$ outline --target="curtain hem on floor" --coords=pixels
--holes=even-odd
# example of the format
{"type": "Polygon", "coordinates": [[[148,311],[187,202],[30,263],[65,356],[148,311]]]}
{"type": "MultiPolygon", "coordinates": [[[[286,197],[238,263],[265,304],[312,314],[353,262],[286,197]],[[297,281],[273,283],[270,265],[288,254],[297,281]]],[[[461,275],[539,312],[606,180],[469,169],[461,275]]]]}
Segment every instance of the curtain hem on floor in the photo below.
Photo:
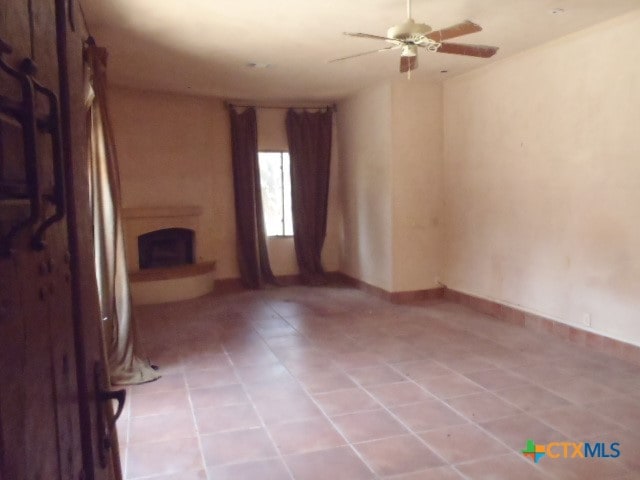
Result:
{"type": "Polygon", "coordinates": [[[243,285],[247,288],[254,289],[264,288],[268,284],[277,285],[276,280],[270,265],[267,247],[262,202],[262,192],[258,160],[257,127],[256,113],[255,108],[250,107],[239,113],[234,106],[229,107],[232,146],[232,156],[238,264],[243,285]]]}
{"type": "Polygon", "coordinates": [[[327,280],[321,260],[322,251],[326,234],[332,134],[332,110],[314,112],[304,111],[299,113],[289,108],[286,118],[286,127],[290,159],[292,199],[292,210],[295,251],[302,281],[310,285],[325,284],[327,280]]]}

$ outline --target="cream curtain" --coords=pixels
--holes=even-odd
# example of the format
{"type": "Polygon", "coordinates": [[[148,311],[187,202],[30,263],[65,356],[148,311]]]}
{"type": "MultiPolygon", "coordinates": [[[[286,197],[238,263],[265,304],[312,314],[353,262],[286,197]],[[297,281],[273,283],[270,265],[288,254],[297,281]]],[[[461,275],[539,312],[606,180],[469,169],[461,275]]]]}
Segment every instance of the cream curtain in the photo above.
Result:
{"type": "Polygon", "coordinates": [[[136,341],[136,329],[133,313],[127,272],[123,228],[121,219],[119,174],[114,139],[107,108],[106,67],[107,51],[90,44],[86,50],[86,58],[90,72],[90,91],[88,95],[90,143],[89,150],[92,185],[92,202],[94,229],[96,271],[99,293],[104,341],[110,369],[111,383],[120,385],[142,383],[156,380],[160,375],[147,361],[140,358],[140,347],[136,341]]]}

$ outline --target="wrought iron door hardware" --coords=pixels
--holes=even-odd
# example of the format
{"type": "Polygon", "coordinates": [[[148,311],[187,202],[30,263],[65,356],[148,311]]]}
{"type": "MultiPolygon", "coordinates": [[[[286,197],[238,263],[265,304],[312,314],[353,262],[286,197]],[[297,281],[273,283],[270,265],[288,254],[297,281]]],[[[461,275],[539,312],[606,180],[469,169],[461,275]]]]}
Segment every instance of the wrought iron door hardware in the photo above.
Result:
{"type": "Polygon", "coordinates": [[[29,57],[21,61],[19,70],[11,67],[2,56],[12,53],[12,48],[0,39],[0,69],[20,82],[22,99],[17,101],[0,95],[0,113],[12,119],[20,125],[23,135],[23,150],[25,157],[25,183],[20,185],[0,182],[0,198],[19,199],[29,198],[29,216],[12,226],[0,240],[0,256],[10,255],[14,238],[22,230],[36,224],[44,213],[43,200],[52,203],[55,208],[54,213],[40,223],[31,237],[31,248],[42,251],[46,246],[44,239],[47,229],[65,217],[64,161],[59,101],[57,95],[38,81],[35,77],[37,73],[37,66],[29,57]],[[42,195],[38,172],[37,130],[51,136],[53,171],[53,192],[42,195]],[[36,113],[35,102],[36,94],[41,94],[47,99],[48,113],[39,119],[36,113]]]}
{"type": "MultiPolygon", "coordinates": [[[[47,229],[57,222],[63,219],[65,214],[64,158],[62,147],[62,137],[59,101],[57,95],[52,91],[45,87],[34,78],[32,78],[33,85],[36,92],[43,94],[47,99],[49,106],[49,112],[47,116],[35,120],[40,131],[50,134],[51,138],[54,184],[52,196],[45,196],[45,198],[53,203],[55,207],[55,212],[41,223],[32,237],[32,247],[36,250],[41,250],[45,248],[46,244],[44,238],[47,229]]],[[[21,68],[29,72],[33,63],[31,59],[25,59],[21,68]]]]}
{"type": "Polygon", "coordinates": [[[39,220],[41,212],[41,200],[37,168],[36,134],[35,91],[31,75],[23,71],[13,68],[5,59],[5,55],[11,54],[13,50],[11,46],[0,39],[0,71],[17,81],[20,87],[21,98],[17,100],[0,95],[0,121],[7,117],[17,123],[22,129],[23,150],[25,170],[25,182],[0,182],[0,199],[29,199],[29,213],[27,218],[21,220],[7,229],[8,231],[0,237],[0,256],[9,256],[12,250],[13,240],[20,231],[34,224],[39,220]]]}

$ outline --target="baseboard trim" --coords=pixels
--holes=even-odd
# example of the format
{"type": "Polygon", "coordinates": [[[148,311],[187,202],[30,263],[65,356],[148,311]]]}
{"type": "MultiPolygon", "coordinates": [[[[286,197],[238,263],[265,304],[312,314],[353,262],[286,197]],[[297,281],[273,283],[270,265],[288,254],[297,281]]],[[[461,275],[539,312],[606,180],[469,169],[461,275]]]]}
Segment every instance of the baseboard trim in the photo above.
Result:
{"type": "Polygon", "coordinates": [[[403,304],[421,301],[444,299],[444,287],[436,287],[429,289],[408,291],[390,292],[390,302],[397,304],[403,304]]]}
{"type": "MultiPolygon", "coordinates": [[[[248,289],[244,287],[240,278],[238,277],[233,277],[229,278],[217,279],[215,282],[215,288],[214,293],[217,295],[223,295],[231,293],[237,293],[248,290],[248,289]]],[[[290,274],[288,275],[276,275],[276,280],[279,286],[284,286],[305,285],[300,274],[290,274]]],[[[326,272],[327,282],[334,283],[340,282],[340,274],[337,272],[326,272]]]]}
{"type": "Polygon", "coordinates": [[[635,364],[640,364],[640,347],[566,324],[562,322],[484,298],[475,296],[446,287],[444,291],[444,298],[450,301],[467,306],[472,309],[501,321],[537,332],[558,337],[581,346],[595,350],[635,364]]]}
{"type": "Polygon", "coordinates": [[[343,283],[371,294],[395,304],[403,304],[421,301],[440,299],[444,298],[445,291],[444,287],[438,287],[430,289],[392,292],[386,290],[350,276],[341,272],[336,272],[334,277],[343,283]]]}
{"type": "MultiPolygon", "coordinates": [[[[395,304],[402,304],[428,300],[443,299],[445,292],[445,287],[440,287],[429,289],[409,291],[391,292],[365,282],[338,271],[333,272],[326,272],[326,278],[329,285],[334,284],[350,286],[366,292],[385,300],[395,304]]],[[[246,290],[239,278],[235,277],[234,278],[216,279],[215,284],[214,294],[223,295],[233,293],[238,293],[246,290]]],[[[298,273],[291,275],[281,275],[275,277],[280,286],[305,285],[301,277],[298,273]]]]}

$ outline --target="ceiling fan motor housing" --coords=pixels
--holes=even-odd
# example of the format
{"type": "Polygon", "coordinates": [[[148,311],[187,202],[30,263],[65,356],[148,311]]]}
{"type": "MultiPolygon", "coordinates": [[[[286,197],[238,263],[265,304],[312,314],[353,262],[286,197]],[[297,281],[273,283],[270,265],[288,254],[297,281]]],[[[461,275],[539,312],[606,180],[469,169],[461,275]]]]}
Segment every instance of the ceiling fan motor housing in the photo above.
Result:
{"type": "Polygon", "coordinates": [[[430,26],[423,23],[416,23],[413,19],[409,18],[404,22],[388,29],[386,37],[404,41],[413,41],[417,42],[423,39],[426,35],[433,30],[430,26]]]}

